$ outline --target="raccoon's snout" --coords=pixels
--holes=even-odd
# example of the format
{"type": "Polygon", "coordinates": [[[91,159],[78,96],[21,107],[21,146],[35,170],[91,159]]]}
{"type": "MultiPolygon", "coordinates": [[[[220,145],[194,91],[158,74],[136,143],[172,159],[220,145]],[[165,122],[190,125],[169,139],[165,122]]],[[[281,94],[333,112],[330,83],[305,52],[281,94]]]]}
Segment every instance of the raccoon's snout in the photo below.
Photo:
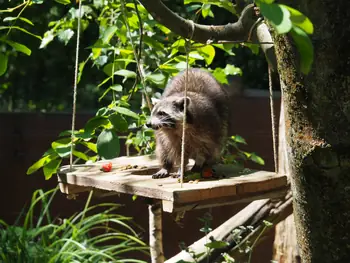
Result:
{"type": "Polygon", "coordinates": [[[147,128],[152,128],[152,125],[150,120],[148,120],[145,125],[147,128]]]}
{"type": "Polygon", "coordinates": [[[176,126],[174,122],[168,120],[168,121],[150,120],[146,123],[146,126],[153,129],[153,130],[157,130],[161,128],[175,128],[175,126],[176,126]]]}
{"type": "Polygon", "coordinates": [[[155,130],[159,129],[161,126],[160,124],[156,124],[153,122],[152,121],[150,118],[146,123],[145,125],[147,128],[151,128],[155,130]]]}

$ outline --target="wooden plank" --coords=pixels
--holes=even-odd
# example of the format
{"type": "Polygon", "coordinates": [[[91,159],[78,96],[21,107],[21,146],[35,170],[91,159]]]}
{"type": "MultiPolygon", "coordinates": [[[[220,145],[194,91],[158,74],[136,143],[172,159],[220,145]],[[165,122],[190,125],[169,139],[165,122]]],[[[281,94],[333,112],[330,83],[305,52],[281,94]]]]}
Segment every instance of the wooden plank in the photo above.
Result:
{"type": "MultiPolygon", "coordinates": [[[[214,167],[219,175],[225,175],[225,178],[213,180],[202,180],[196,183],[185,182],[182,189],[177,178],[152,179],[150,175],[159,169],[158,163],[154,156],[138,156],[136,157],[121,157],[112,160],[112,171],[107,173],[100,170],[100,166],[107,161],[103,161],[88,165],[82,165],[74,166],[73,172],[69,170],[69,166],[62,167],[58,174],[59,181],[63,187],[61,191],[67,193],[71,191],[79,192],[93,188],[141,196],[143,197],[168,201],[166,210],[173,211],[182,207],[187,209],[195,204],[206,207],[205,203],[214,205],[218,202],[226,203],[244,198],[260,198],[263,194],[279,190],[287,185],[287,180],[286,176],[270,172],[262,171],[255,171],[247,169],[239,169],[231,165],[218,165],[214,167]]],[[[193,166],[193,161],[191,161],[188,167],[193,166]]]]}
{"type": "Polygon", "coordinates": [[[171,213],[183,211],[187,211],[207,208],[231,205],[241,203],[248,203],[256,200],[280,198],[286,195],[287,191],[288,191],[288,187],[284,187],[272,191],[262,192],[256,192],[249,194],[224,197],[217,198],[198,201],[196,202],[180,203],[163,200],[162,202],[163,206],[163,211],[171,213]]]}

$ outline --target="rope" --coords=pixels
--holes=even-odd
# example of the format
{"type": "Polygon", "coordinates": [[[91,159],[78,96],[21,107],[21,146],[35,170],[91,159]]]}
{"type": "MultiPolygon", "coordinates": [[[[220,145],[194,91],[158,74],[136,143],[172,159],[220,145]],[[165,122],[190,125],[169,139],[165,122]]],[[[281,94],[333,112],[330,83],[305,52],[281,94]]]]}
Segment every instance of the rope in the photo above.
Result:
{"type": "Polygon", "coordinates": [[[78,71],[79,51],[80,39],[81,23],[81,19],[82,3],[81,5],[82,0],[79,0],[78,15],[77,36],[76,48],[75,67],[74,77],[73,98],[73,103],[72,116],[71,137],[71,141],[70,162],[70,170],[72,170],[73,160],[73,152],[74,144],[73,144],[75,136],[74,133],[75,127],[76,107],[77,87],[78,71]]]}
{"type": "MultiPolygon", "coordinates": [[[[121,3],[121,9],[124,19],[125,25],[127,29],[128,35],[135,59],[141,82],[143,86],[143,91],[146,99],[147,105],[151,112],[152,108],[152,104],[148,93],[146,87],[144,76],[145,75],[143,69],[141,61],[140,62],[141,58],[137,55],[136,49],[132,40],[132,36],[125,9],[125,4],[124,0],[122,0],[121,3]]],[[[143,21],[139,20],[140,25],[140,29],[142,26],[142,22],[143,21]]],[[[137,5],[134,1],[135,7],[135,9],[137,9],[137,5]]],[[[140,38],[142,38],[142,34],[140,34],[140,38]]],[[[142,47],[140,45],[140,51],[142,47]]]]}
{"type": "Polygon", "coordinates": [[[190,39],[186,41],[185,47],[186,55],[186,72],[185,79],[184,100],[184,112],[183,123],[182,132],[181,153],[181,176],[180,174],[181,189],[183,186],[183,181],[185,170],[185,157],[184,159],[185,153],[185,135],[187,116],[187,99],[188,79],[189,58],[190,46],[190,42],[193,36],[195,28],[194,22],[192,20],[188,20],[191,24],[191,34],[190,39]]]}
{"type": "Polygon", "coordinates": [[[277,140],[275,122],[275,116],[274,109],[273,94],[272,85],[271,68],[269,64],[268,69],[269,86],[270,100],[271,119],[272,127],[272,135],[273,143],[274,161],[275,170],[276,174],[278,172],[277,153],[277,148],[276,144],[277,140]]]}

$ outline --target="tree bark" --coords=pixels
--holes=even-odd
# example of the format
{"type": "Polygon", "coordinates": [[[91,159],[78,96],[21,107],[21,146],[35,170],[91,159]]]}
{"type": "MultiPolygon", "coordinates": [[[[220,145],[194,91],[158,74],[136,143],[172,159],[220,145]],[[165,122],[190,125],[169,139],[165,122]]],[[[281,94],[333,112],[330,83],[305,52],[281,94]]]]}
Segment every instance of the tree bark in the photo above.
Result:
{"type": "Polygon", "coordinates": [[[303,263],[309,263],[313,262],[322,263],[349,262],[350,256],[350,149],[350,115],[349,60],[350,54],[349,43],[350,19],[343,13],[350,9],[350,1],[310,0],[297,0],[288,3],[308,16],[314,24],[315,31],[312,37],[315,56],[312,70],[309,75],[303,76],[299,71],[298,54],[291,39],[287,36],[275,36],[275,46],[285,109],[288,160],[291,173],[291,179],[294,202],[294,214],[298,243],[303,263]]]}

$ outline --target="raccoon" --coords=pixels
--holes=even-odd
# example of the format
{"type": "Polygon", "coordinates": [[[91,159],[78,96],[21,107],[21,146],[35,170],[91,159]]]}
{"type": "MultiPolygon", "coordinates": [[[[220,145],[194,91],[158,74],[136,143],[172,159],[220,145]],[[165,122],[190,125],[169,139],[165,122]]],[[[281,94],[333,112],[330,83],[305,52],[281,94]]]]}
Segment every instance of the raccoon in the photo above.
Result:
{"type": "Polygon", "coordinates": [[[182,125],[184,114],[184,104],[187,99],[187,106],[185,148],[185,166],[190,158],[196,162],[190,171],[195,172],[200,172],[206,166],[211,166],[219,160],[221,152],[226,140],[227,134],[229,113],[228,110],[228,93],[209,72],[199,69],[188,69],[188,78],[187,97],[184,99],[184,91],[186,79],[186,71],[181,72],[175,77],[171,81],[165,89],[160,99],[154,106],[149,120],[146,125],[155,130],[156,146],[156,155],[162,167],[157,173],[153,174],[152,179],[169,177],[171,171],[175,165],[180,165],[181,157],[182,125]]]}

